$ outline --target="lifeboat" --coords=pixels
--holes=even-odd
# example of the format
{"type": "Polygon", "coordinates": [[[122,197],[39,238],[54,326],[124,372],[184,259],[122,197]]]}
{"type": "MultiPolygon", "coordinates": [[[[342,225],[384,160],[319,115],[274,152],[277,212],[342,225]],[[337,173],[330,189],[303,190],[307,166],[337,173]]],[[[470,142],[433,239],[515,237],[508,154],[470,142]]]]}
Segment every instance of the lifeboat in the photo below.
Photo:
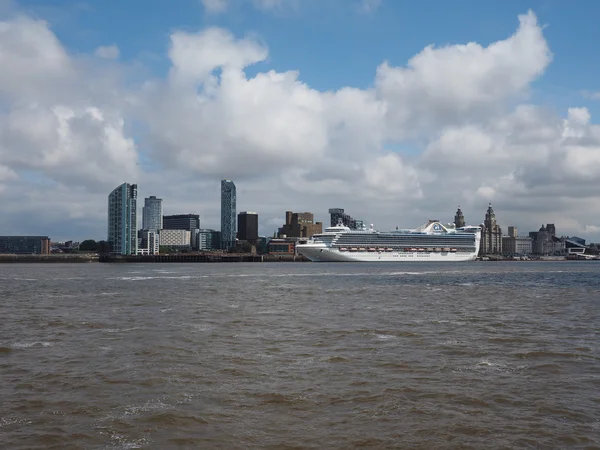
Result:
{"type": "Polygon", "coordinates": [[[342,247],[338,249],[340,250],[338,251],[344,252],[348,250],[347,248],[343,247],[342,247]]]}
{"type": "Polygon", "coordinates": [[[371,248],[371,247],[366,250],[369,252],[375,252],[376,250],[376,248],[371,248]]]}
{"type": "Polygon", "coordinates": [[[457,249],[455,248],[451,248],[450,251],[453,252],[457,252],[457,249]]]}
{"type": "Polygon", "coordinates": [[[445,252],[449,252],[450,250],[450,248],[443,248],[442,251],[445,252]]]}
{"type": "Polygon", "coordinates": [[[435,248],[434,251],[436,252],[440,252],[443,250],[440,248],[435,248]]]}
{"type": "Polygon", "coordinates": [[[393,248],[386,248],[387,253],[388,252],[392,252],[393,250],[393,248]]]}
{"type": "Polygon", "coordinates": [[[364,248],[360,248],[357,250],[363,252],[367,249],[364,248]]]}
{"type": "Polygon", "coordinates": [[[350,248],[351,253],[352,252],[355,252],[359,249],[355,248],[350,248]]]}
{"type": "Polygon", "coordinates": [[[414,252],[418,251],[417,250],[417,248],[410,248],[409,251],[414,252]]]}
{"type": "Polygon", "coordinates": [[[425,251],[425,248],[418,248],[418,250],[416,251],[423,252],[425,251]]]}

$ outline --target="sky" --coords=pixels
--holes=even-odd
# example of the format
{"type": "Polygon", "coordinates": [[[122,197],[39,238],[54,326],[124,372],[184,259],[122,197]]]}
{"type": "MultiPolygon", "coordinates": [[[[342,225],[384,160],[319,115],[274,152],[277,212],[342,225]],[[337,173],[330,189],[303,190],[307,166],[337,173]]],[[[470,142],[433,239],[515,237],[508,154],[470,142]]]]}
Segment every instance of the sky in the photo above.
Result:
{"type": "Polygon", "coordinates": [[[432,218],[451,223],[459,204],[468,224],[480,224],[491,202],[502,230],[513,224],[522,236],[548,222],[556,224],[557,233],[600,242],[600,70],[598,58],[600,3],[548,0],[491,2],[434,0],[417,2],[386,0],[112,0],[82,1],[0,0],[0,235],[23,234],[48,235],[54,240],[106,239],[108,194],[122,182],[138,183],[139,213],[145,196],[162,197],[165,214],[200,213],[202,227],[220,229],[220,179],[229,178],[236,183],[238,211],[257,211],[260,233],[268,236],[285,222],[285,210],[314,212],[316,219],[328,223],[328,208],[340,208],[380,230],[416,227],[432,218]]]}

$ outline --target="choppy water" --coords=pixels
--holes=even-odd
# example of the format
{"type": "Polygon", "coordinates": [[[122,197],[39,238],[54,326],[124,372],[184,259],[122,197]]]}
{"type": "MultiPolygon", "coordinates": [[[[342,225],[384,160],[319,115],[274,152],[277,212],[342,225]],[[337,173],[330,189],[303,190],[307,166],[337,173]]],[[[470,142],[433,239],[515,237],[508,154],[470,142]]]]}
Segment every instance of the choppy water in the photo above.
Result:
{"type": "Polygon", "coordinates": [[[452,265],[412,264],[331,264],[291,263],[270,264],[60,265],[1,265],[0,275],[0,448],[118,448],[270,448],[274,449],[331,448],[600,448],[600,263],[485,263],[452,265]]]}

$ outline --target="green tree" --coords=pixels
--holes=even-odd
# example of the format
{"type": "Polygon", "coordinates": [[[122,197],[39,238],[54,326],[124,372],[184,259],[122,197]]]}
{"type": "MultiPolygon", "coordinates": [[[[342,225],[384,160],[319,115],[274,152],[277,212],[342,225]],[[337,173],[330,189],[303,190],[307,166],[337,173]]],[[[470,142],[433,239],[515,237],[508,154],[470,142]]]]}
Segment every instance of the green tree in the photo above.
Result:
{"type": "Polygon", "coordinates": [[[96,252],[98,249],[98,244],[95,240],[89,239],[80,243],[79,247],[79,251],[86,252],[96,252]]]}

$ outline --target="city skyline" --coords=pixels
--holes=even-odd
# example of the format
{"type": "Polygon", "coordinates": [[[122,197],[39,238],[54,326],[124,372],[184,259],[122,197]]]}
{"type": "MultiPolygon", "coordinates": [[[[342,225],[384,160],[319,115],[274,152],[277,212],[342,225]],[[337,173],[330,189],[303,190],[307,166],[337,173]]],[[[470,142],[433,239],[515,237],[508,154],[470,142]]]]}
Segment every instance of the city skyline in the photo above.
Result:
{"type": "Polygon", "coordinates": [[[57,240],[105,239],[106,194],[125,180],[140,185],[140,199],[153,195],[164,199],[164,214],[199,213],[203,228],[220,229],[219,180],[226,177],[236,181],[239,209],[259,212],[259,234],[270,235],[284,223],[286,210],[314,212],[315,220],[327,223],[327,209],[338,206],[379,229],[413,228],[434,217],[450,223],[457,204],[462,206],[467,223],[481,223],[487,203],[492,202],[501,228],[516,224],[520,230],[534,230],[553,222],[560,233],[600,242],[600,193],[596,181],[600,176],[600,90],[599,63],[590,56],[600,32],[594,20],[600,5],[533,0],[526,5],[514,0],[496,6],[471,0],[450,6],[441,0],[411,5],[388,0],[365,4],[362,0],[292,1],[223,0],[215,2],[185,0],[173,5],[162,0],[132,1],[118,9],[78,8],[66,1],[54,6],[40,0],[0,1],[0,145],[0,195],[4,207],[0,222],[0,235],[47,235],[57,240]],[[148,23],[134,33],[131,23],[148,23]]]}

